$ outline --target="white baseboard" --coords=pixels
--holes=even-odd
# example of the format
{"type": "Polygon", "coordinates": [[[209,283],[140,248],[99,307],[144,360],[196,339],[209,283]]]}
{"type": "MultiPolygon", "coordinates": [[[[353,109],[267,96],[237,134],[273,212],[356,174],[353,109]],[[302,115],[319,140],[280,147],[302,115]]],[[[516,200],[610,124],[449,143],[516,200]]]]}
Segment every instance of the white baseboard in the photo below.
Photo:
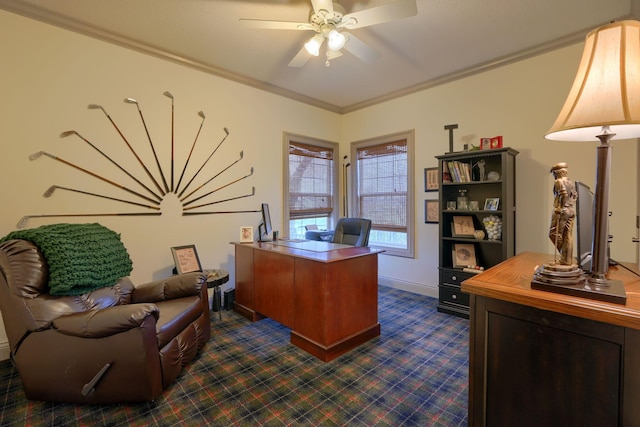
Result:
{"type": "Polygon", "coordinates": [[[438,298],[438,286],[398,280],[390,277],[378,276],[378,281],[379,285],[406,291],[431,297],[438,298]]]}

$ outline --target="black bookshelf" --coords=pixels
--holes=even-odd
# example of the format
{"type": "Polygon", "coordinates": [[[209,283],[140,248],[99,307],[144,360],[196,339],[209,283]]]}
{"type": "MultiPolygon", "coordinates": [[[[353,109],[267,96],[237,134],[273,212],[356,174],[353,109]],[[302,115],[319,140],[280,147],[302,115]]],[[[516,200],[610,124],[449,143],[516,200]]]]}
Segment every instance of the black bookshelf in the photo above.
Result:
{"type": "Polygon", "coordinates": [[[507,147],[501,148],[444,154],[436,157],[438,161],[440,187],[439,198],[439,300],[438,311],[469,318],[469,296],[461,292],[460,284],[474,274],[468,267],[477,265],[487,269],[515,255],[515,215],[516,209],[515,172],[517,151],[507,147]],[[466,196],[469,202],[478,201],[478,207],[461,209],[457,202],[459,196],[466,196]],[[498,239],[490,239],[489,230],[495,231],[499,227],[501,231],[498,239]],[[474,236],[473,230],[484,230],[484,237],[474,236]],[[456,209],[449,209],[447,202],[456,201],[456,209]]]}

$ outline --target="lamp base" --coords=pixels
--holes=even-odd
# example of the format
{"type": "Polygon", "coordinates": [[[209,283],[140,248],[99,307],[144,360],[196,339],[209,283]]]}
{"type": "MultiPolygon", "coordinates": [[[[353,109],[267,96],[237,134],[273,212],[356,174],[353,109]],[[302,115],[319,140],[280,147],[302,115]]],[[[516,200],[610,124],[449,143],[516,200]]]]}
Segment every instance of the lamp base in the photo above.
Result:
{"type": "Polygon", "coordinates": [[[546,264],[536,270],[531,283],[531,289],[541,290],[613,303],[626,305],[626,293],[623,282],[618,280],[598,279],[593,279],[583,274],[582,270],[577,266],[565,266],[559,269],[556,265],[546,264]]]}

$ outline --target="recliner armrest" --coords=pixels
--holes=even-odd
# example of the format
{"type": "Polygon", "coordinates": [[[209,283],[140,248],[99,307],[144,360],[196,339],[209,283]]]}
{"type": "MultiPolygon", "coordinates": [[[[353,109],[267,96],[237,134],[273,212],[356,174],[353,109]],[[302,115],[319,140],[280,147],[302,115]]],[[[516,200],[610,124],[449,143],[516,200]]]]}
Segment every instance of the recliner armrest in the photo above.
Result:
{"type": "Polygon", "coordinates": [[[145,320],[150,316],[154,317],[154,325],[159,316],[159,309],[153,304],[130,304],[72,314],[59,317],[52,322],[55,329],[66,335],[88,338],[100,338],[105,337],[129,330],[141,326],[145,320]]]}
{"type": "Polygon", "coordinates": [[[147,283],[139,286],[134,289],[132,299],[132,303],[156,302],[197,295],[201,292],[202,286],[206,286],[206,274],[201,272],[195,272],[171,276],[166,279],[147,283]]]}

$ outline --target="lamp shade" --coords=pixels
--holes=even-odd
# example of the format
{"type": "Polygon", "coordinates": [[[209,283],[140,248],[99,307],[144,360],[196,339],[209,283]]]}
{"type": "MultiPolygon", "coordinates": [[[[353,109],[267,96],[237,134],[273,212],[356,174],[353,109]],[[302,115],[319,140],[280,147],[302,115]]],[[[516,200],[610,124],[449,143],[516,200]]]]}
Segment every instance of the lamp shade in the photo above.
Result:
{"type": "Polygon", "coordinates": [[[586,37],[583,55],[572,87],[565,103],[554,124],[545,136],[546,139],[568,141],[595,141],[603,126],[609,126],[610,131],[615,134],[617,139],[640,138],[640,22],[632,19],[608,24],[591,31],[586,37]]]}

